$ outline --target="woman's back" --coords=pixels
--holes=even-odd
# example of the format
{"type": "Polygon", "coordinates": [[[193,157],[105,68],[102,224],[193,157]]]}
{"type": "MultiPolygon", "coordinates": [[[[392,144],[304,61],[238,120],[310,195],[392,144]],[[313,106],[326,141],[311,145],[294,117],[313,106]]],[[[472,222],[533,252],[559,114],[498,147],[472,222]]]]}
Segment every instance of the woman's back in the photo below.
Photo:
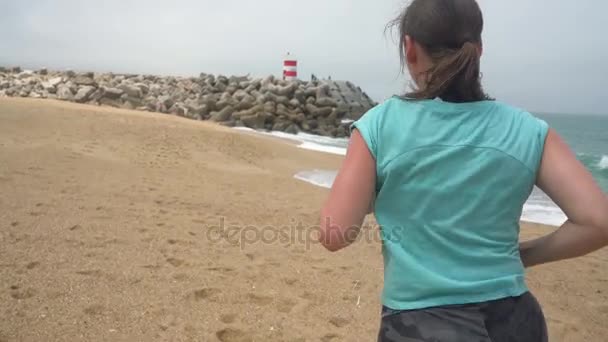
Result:
{"type": "Polygon", "coordinates": [[[347,154],[321,214],[320,242],[332,252],[344,248],[355,242],[365,215],[373,208],[382,231],[385,266],[384,304],[379,341],[547,341],[546,327],[542,311],[524,283],[524,267],[581,256],[608,245],[608,199],[560,137],[542,121],[525,112],[490,100],[481,86],[480,60],[483,50],[482,35],[483,17],[476,0],[414,0],[393,23],[399,32],[399,51],[403,67],[408,69],[414,89],[401,99],[396,97],[373,109],[355,123],[347,154]],[[558,229],[539,239],[518,243],[519,221],[524,203],[536,183],[568,216],[568,221],[558,229]]]}
{"type": "Polygon", "coordinates": [[[354,124],[365,140],[376,160],[376,189],[375,214],[383,232],[385,265],[385,279],[384,304],[394,309],[412,309],[457,303],[478,302],[519,295],[527,291],[524,280],[524,274],[518,250],[519,221],[523,205],[533,188],[542,154],[547,125],[530,114],[509,106],[492,101],[461,103],[449,103],[436,100],[412,101],[393,98],[370,112],[354,124]]]}

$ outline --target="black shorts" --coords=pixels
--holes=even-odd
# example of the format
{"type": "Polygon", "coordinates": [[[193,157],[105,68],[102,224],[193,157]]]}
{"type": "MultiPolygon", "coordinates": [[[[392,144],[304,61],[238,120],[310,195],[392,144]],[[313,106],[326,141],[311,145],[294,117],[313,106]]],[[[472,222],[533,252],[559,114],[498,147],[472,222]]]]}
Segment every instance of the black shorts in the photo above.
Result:
{"type": "Polygon", "coordinates": [[[443,306],[425,309],[398,311],[387,308],[383,308],[381,325],[378,342],[548,342],[548,337],[545,319],[540,306],[534,296],[528,292],[521,296],[473,304],[443,306]]]}

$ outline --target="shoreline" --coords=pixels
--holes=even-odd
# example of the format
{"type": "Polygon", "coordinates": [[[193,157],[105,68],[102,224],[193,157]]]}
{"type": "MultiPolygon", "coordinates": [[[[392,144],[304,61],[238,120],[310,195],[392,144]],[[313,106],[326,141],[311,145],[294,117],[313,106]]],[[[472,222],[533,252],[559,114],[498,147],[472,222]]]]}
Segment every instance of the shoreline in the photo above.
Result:
{"type": "MultiPolygon", "coordinates": [[[[0,302],[5,318],[0,323],[0,340],[173,340],[234,341],[368,341],[377,337],[382,279],[381,244],[362,241],[337,254],[330,254],[315,244],[300,243],[297,236],[309,238],[310,228],[318,224],[318,210],[328,191],[292,178],[299,170],[337,169],[343,157],[306,150],[275,138],[239,132],[224,126],[163,115],[51,101],[0,98],[0,185],[0,242],[0,302]]],[[[586,257],[527,270],[527,283],[544,308],[552,341],[598,341],[608,334],[608,291],[608,251],[601,251],[586,257]]],[[[531,239],[548,233],[547,226],[523,223],[521,239],[531,239]]]]}

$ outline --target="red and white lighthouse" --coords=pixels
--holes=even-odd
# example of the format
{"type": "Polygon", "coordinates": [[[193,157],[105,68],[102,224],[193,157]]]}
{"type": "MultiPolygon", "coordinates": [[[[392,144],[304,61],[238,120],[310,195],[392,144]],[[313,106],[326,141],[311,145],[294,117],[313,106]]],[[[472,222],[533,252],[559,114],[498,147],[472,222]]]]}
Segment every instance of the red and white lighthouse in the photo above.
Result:
{"type": "Polygon", "coordinates": [[[289,53],[288,52],[284,59],[283,66],[283,79],[286,80],[292,81],[297,79],[297,60],[294,56],[289,53]]]}

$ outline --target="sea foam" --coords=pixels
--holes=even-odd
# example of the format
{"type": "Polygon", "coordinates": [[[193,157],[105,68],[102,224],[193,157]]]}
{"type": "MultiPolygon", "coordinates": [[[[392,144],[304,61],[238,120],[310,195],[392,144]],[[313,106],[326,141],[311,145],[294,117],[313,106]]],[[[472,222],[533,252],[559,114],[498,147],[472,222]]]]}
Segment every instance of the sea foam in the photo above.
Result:
{"type": "Polygon", "coordinates": [[[608,169],[608,155],[603,155],[601,159],[598,164],[598,167],[601,169],[608,169]]]}

